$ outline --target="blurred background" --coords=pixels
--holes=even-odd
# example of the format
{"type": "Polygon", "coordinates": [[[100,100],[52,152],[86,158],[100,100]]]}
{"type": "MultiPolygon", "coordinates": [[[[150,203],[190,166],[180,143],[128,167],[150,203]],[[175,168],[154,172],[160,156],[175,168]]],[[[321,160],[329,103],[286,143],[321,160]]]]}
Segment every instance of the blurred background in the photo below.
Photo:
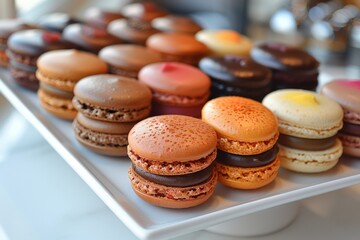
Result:
{"type": "MultiPolygon", "coordinates": [[[[360,67],[360,0],[274,0],[270,1],[252,0],[199,0],[195,1],[191,0],[174,1],[170,0],[153,0],[159,5],[173,13],[177,13],[191,16],[205,28],[227,28],[237,30],[251,37],[255,42],[268,41],[274,41],[283,42],[305,48],[323,63],[360,67]]],[[[108,0],[104,1],[88,0],[65,0],[61,1],[45,0],[0,0],[1,7],[0,17],[12,17],[16,11],[18,16],[29,21],[36,21],[42,16],[51,12],[66,12],[80,19],[84,10],[92,6],[97,6],[115,11],[131,1],[127,0],[108,0]]]]}

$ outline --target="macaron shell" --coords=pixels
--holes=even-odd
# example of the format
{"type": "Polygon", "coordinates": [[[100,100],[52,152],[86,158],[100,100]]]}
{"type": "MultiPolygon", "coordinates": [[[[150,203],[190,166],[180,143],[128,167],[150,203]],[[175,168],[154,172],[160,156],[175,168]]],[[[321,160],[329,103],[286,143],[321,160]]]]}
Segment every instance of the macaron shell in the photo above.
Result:
{"type": "Polygon", "coordinates": [[[264,186],[274,181],[278,173],[278,170],[280,166],[280,161],[277,157],[273,162],[265,166],[253,168],[244,168],[234,167],[222,164],[217,162],[216,167],[218,171],[218,181],[224,185],[232,188],[239,189],[256,189],[264,186]]]}
{"type": "Polygon", "coordinates": [[[156,63],[145,66],[139,73],[139,81],[145,84],[155,91],[163,93],[177,95],[181,96],[198,97],[203,95],[209,92],[210,86],[210,80],[203,72],[196,68],[192,66],[185,64],[173,62],[164,62],[160,63],[156,63]]]}
{"type": "Polygon", "coordinates": [[[102,74],[107,73],[108,69],[107,64],[99,58],[94,54],[82,51],[71,49],[73,50],[61,50],[51,51],[44,54],[40,56],[37,62],[38,69],[45,78],[50,78],[47,82],[52,85],[60,85],[55,82],[67,81],[71,81],[76,82],[81,79],[88,76],[98,74],[102,74]],[[49,81],[52,79],[54,81],[49,81]]]}
{"type": "Polygon", "coordinates": [[[77,112],[75,108],[73,107],[71,99],[65,99],[59,98],[55,96],[47,94],[46,92],[41,89],[39,89],[38,94],[41,106],[48,112],[60,118],[68,120],[73,120],[76,116],[77,112]]]}
{"type": "Polygon", "coordinates": [[[326,83],[321,89],[320,92],[324,95],[332,99],[340,104],[341,106],[349,111],[355,112],[360,114],[360,80],[352,80],[354,81],[346,80],[337,80],[326,83]]]}
{"type": "Polygon", "coordinates": [[[198,119],[186,116],[176,115],[162,115],[164,116],[159,116],[148,118],[136,124],[129,134],[129,144],[134,152],[143,158],[154,161],[169,162],[184,162],[198,160],[211,154],[216,148],[216,134],[212,127],[198,119]]]}
{"type": "Polygon", "coordinates": [[[267,95],[263,100],[263,104],[271,110],[277,116],[279,123],[279,131],[284,134],[298,137],[309,138],[326,138],[334,135],[342,128],[343,111],[339,104],[325,96],[310,91],[295,89],[287,89],[283,90],[277,90],[267,95]]]}
{"type": "Polygon", "coordinates": [[[168,208],[188,208],[196,206],[203,203],[209,199],[212,195],[215,189],[217,180],[217,173],[214,168],[212,176],[209,180],[201,184],[193,186],[187,187],[169,187],[151,182],[141,177],[133,171],[133,167],[130,167],[128,173],[132,187],[135,193],[141,198],[145,201],[157,206],[168,208]]]}
{"type": "Polygon", "coordinates": [[[151,23],[153,27],[163,32],[181,32],[185,33],[194,34],[202,29],[197,23],[190,18],[182,16],[170,15],[166,15],[168,16],[161,17],[154,19],[151,23]]]}
{"type": "Polygon", "coordinates": [[[279,144],[280,150],[278,156],[281,162],[281,167],[297,172],[306,173],[317,173],[326,171],[334,167],[337,163],[339,159],[343,152],[343,148],[340,140],[336,140],[335,145],[328,149],[320,151],[310,151],[300,150],[283,146],[279,144]]]}
{"type": "Polygon", "coordinates": [[[203,30],[198,32],[195,36],[197,40],[205,44],[213,53],[215,55],[223,56],[229,54],[243,56],[248,56],[252,47],[252,42],[249,38],[234,31],[230,30],[203,30]]]}
{"type": "Polygon", "coordinates": [[[360,157],[360,137],[355,136],[351,135],[343,134],[344,133],[339,133],[338,135],[343,145],[343,150],[344,154],[351,156],[358,157],[360,157]]]}

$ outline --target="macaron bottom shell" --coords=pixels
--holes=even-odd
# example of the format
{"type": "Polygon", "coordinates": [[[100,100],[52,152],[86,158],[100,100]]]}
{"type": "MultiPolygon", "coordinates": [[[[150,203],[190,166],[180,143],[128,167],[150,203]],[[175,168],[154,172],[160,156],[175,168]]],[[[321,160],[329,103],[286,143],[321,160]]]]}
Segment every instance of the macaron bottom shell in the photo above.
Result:
{"type": "Polygon", "coordinates": [[[280,161],[277,157],[273,162],[267,165],[259,167],[249,168],[243,168],[225,165],[218,162],[217,161],[216,166],[218,173],[218,181],[224,185],[232,188],[239,189],[257,189],[262,187],[272,182],[276,177],[278,173],[278,170],[280,166],[280,161]]]}
{"type": "Polygon", "coordinates": [[[167,208],[188,208],[196,206],[201,204],[208,200],[212,195],[215,189],[217,181],[217,173],[214,167],[213,171],[211,176],[209,180],[197,185],[185,187],[171,187],[154,183],[143,178],[136,173],[131,166],[128,171],[128,175],[133,189],[136,194],[145,201],[157,206],[167,208]]]}
{"type": "Polygon", "coordinates": [[[318,173],[326,171],[334,167],[337,163],[339,159],[343,152],[343,148],[341,143],[339,139],[337,139],[334,145],[328,149],[317,151],[313,151],[301,150],[284,146],[279,144],[280,149],[278,157],[280,158],[281,163],[281,167],[293,171],[303,173],[318,173]]]}

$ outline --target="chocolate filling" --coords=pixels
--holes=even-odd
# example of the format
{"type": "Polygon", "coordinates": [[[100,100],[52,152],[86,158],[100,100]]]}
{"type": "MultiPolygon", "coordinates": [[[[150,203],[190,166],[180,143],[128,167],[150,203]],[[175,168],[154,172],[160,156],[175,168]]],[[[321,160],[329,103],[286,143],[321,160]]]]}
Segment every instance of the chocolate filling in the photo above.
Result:
{"type": "Polygon", "coordinates": [[[208,180],[211,176],[213,171],[214,165],[214,164],[209,165],[208,167],[200,171],[193,173],[181,175],[159,175],[144,171],[144,170],[137,166],[133,164],[132,165],[132,166],[135,172],[143,178],[152,182],[163,185],[173,187],[187,187],[197,185],[202,183],[208,180]]]}
{"type": "Polygon", "coordinates": [[[222,164],[230,166],[245,168],[261,167],[269,164],[275,160],[279,150],[279,147],[275,144],[274,147],[267,151],[260,154],[252,155],[239,155],[233,154],[219,150],[218,151],[216,161],[222,164]]]}
{"type": "Polygon", "coordinates": [[[323,139],[309,139],[296,137],[282,134],[280,134],[278,141],[281,145],[292,148],[303,150],[315,151],[327,149],[334,145],[337,137],[335,136],[323,139]]]}
{"type": "Polygon", "coordinates": [[[345,122],[343,123],[343,127],[340,131],[341,133],[354,136],[360,137],[360,125],[356,124],[348,123],[349,122],[345,122]]]}

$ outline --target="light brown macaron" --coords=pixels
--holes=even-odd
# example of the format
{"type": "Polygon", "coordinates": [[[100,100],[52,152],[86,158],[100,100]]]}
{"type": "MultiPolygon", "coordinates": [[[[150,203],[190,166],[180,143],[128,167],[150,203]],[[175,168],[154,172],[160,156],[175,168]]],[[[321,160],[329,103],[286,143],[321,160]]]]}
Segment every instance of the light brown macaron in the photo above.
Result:
{"type": "Polygon", "coordinates": [[[107,64],[104,62],[94,54],[76,50],[53,50],[55,51],[50,51],[40,56],[37,62],[37,68],[36,76],[40,82],[40,86],[38,94],[42,107],[50,113],[58,117],[71,120],[75,118],[77,112],[73,105],[72,105],[73,91],[75,84],[81,79],[88,76],[107,73],[108,69],[107,64]]]}
{"type": "Polygon", "coordinates": [[[150,89],[146,86],[134,79],[108,74],[101,74],[84,78],[75,85],[73,103],[76,109],[87,117],[90,118],[103,121],[116,122],[132,122],[141,120],[149,115],[151,107],[151,99],[152,97],[150,89]]]}
{"type": "Polygon", "coordinates": [[[146,201],[152,204],[163,207],[172,208],[186,208],[198,205],[209,199],[215,188],[217,176],[213,163],[216,157],[216,133],[210,126],[198,119],[186,116],[176,115],[165,115],[148,118],[136,124],[129,134],[129,138],[128,155],[132,161],[132,165],[129,169],[129,176],[132,187],[136,194],[146,201]]]}

